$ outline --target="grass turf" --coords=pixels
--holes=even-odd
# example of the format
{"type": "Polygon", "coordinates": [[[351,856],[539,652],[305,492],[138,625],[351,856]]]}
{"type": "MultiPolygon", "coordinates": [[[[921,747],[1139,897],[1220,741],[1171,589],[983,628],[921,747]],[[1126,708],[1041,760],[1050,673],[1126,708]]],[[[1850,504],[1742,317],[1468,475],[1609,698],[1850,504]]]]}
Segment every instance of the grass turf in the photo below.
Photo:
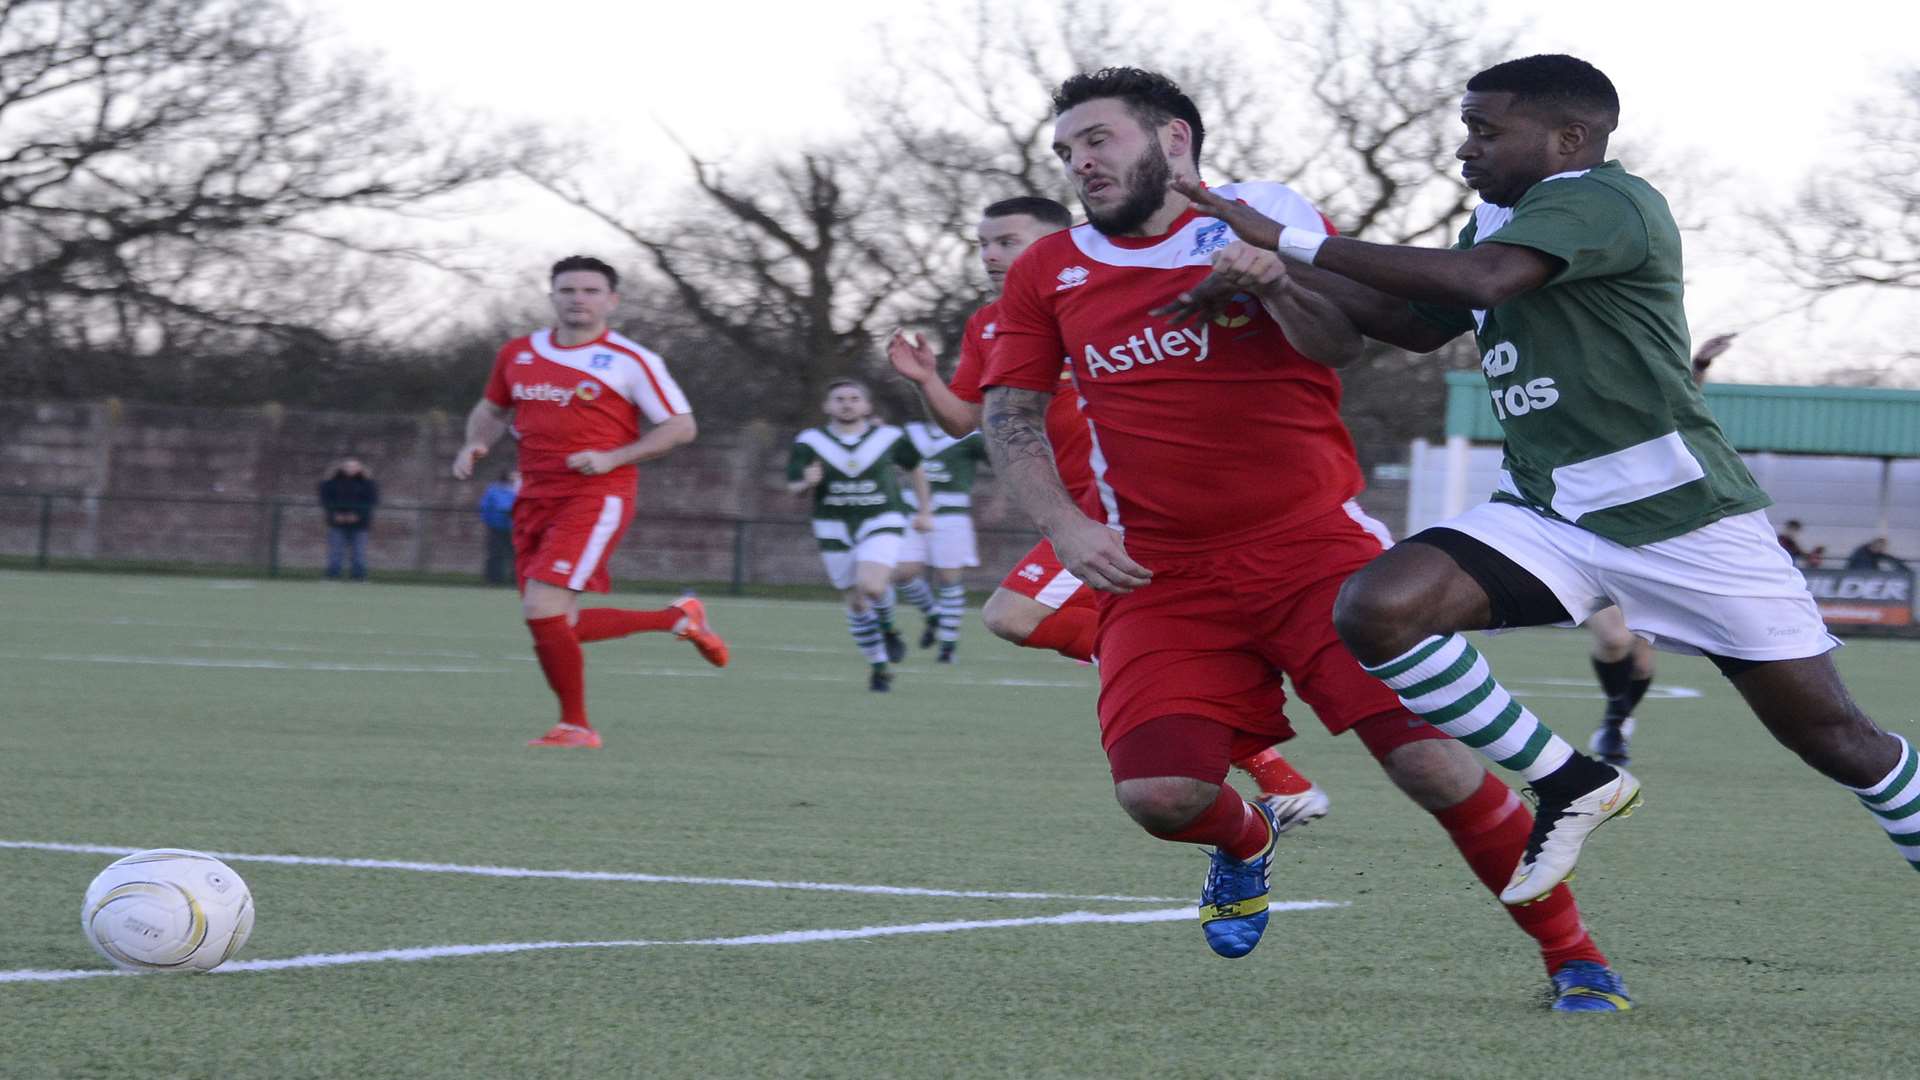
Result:
{"type": "MultiPolygon", "coordinates": [[[[1191,922],[1025,926],[807,943],[603,948],[186,977],[0,983],[0,1074],[25,1077],[646,1076],[1520,1076],[1572,1069],[1638,1077],[1904,1076],[1898,1042],[1860,1036],[1920,990],[1905,936],[1915,880],[1858,804],[1772,743],[1705,662],[1665,656],[1656,688],[1699,691],[1644,704],[1634,750],[1649,806],[1600,834],[1576,882],[1587,919],[1640,1004],[1623,1018],[1550,1016],[1537,957],[1428,818],[1391,790],[1354,739],[1329,739],[1307,719],[1288,754],[1333,793],[1334,814],[1284,843],[1273,898],[1338,901],[1339,909],[1277,913],[1259,951],[1236,963],[1212,957],[1191,922]]],[[[438,945],[633,939],[664,942],[800,931],[1147,910],[1190,904],[1205,867],[1201,854],[1141,836],[1113,805],[1091,718],[1092,671],[996,642],[970,622],[956,668],[910,659],[891,695],[871,695],[835,607],[819,603],[710,599],[736,660],[720,673],[662,634],[588,646],[590,705],[608,743],[600,753],[524,749],[552,713],[509,593],[468,589],[0,572],[0,839],[934,888],[1180,898],[1173,903],[898,896],[709,885],[504,878],[236,861],[260,908],[246,960],[438,945]]],[[[0,970],[99,968],[74,918],[87,880],[113,856],[0,848],[0,970]]],[[[1598,710],[1582,634],[1542,631],[1480,639],[1499,676],[1567,736],[1583,738],[1598,710]]],[[[1912,645],[1867,641],[1838,657],[1860,702],[1890,727],[1910,731],[1912,645]]]]}

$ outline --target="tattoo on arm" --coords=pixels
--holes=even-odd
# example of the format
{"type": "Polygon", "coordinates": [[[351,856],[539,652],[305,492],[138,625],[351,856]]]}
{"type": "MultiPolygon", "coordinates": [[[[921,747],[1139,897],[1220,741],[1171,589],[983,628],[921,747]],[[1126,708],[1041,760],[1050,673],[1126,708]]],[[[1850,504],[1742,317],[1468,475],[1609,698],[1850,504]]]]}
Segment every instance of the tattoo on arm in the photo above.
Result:
{"type": "Polygon", "coordinates": [[[984,403],[984,426],[990,459],[997,473],[1007,480],[1017,501],[1044,533],[1064,513],[1079,514],[1062,482],[1045,429],[1045,414],[1051,399],[1051,393],[998,386],[987,388],[984,403]]]}

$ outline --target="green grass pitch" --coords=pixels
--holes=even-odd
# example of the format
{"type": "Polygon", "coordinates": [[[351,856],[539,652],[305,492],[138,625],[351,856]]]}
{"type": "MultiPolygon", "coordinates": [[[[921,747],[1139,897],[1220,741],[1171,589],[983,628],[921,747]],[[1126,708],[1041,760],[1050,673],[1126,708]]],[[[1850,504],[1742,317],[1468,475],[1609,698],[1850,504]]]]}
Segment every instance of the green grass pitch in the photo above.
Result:
{"type": "MultiPolygon", "coordinates": [[[[1911,936],[1918,881],[1857,803],[1773,744],[1704,661],[1663,656],[1656,695],[1641,708],[1635,767],[1648,788],[1645,810],[1599,834],[1575,882],[1588,923],[1629,983],[1639,1008],[1619,1018],[1549,1015],[1537,955],[1460,862],[1437,825],[1390,789],[1356,739],[1331,739],[1304,714],[1289,756],[1332,792],[1333,814],[1282,844],[1273,899],[1341,905],[1276,913],[1260,950],[1240,962],[1212,957],[1190,919],[1109,920],[1192,905],[1206,864],[1201,853],[1141,835],[1114,806],[1092,719],[1093,671],[996,642],[970,619],[956,668],[910,658],[890,695],[870,695],[837,608],[824,602],[711,599],[736,659],[720,673],[664,634],[588,646],[590,708],[607,741],[602,752],[528,750],[553,709],[508,591],[0,571],[0,841],[608,872],[620,881],[235,861],[258,901],[258,927],[236,964],[391,950],[541,942],[630,944],[244,970],[202,976],[41,980],[19,974],[103,968],[77,927],[81,892],[112,854],[0,846],[0,1075],[7,1077],[1235,1077],[1870,1077],[1915,1075],[1901,1018],[1920,993],[1911,936]],[[791,887],[806,882],[927,889],[931,894],[791,887]],[[1035,899],[939,894],[1048,893],[1035,899]]],[[[1599,710],[1582,634],[1540,631],[1479,639],[1500,678],[1568,737],[1583,740],[1599,710]]],[[[1907,643],[1856,642],[1838,656],[1857,698],[1886,725],[1911,734],[1919,653],[1907,643]]]]}

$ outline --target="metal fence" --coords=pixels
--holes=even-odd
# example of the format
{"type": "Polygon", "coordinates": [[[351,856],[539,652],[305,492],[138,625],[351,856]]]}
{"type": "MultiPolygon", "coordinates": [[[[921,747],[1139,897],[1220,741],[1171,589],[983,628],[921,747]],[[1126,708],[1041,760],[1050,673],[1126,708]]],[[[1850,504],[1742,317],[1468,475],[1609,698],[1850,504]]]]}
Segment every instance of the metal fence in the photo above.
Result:
{"type": "MultiPolygon", "coordinates": [[[[202,567],[279,576],[314,576],[325,564],[327,528],[314,499],[269,497],[91,495],[71,492],[0,492],[0,558],[43,568],[74,565],[202,567]]],[[[721,585],[736,593],[752,585],[822,585],[825,580],[807,518],[731,518],[722,516],[652,513],[642,506],[609,566],[616,580],[721,585]]],[[[488,534],[474,506],[434,505],[395,501],[378,506],[369,534],[368,563],[373,576],[481,578],[488,534]]],[[[981,567],[968,571],[968,586],[988,589],[1037,540],[1036,532],[996,527],[979,531],[981,567]]]]}

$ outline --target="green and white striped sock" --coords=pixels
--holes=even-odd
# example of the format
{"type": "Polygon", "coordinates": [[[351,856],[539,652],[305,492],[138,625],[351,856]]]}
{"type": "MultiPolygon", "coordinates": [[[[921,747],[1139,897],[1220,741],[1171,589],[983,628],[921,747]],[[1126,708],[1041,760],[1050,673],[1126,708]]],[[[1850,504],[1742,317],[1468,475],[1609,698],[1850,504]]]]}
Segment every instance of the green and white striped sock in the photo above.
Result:
{"type": "Polygon", "coordinates": [[[871,609],[857,612],[849,608],[846,613],[849,631],[857,647],[870,663],[885,664],[887,659],[881,625],[876,615],[871,609]]]}
{"type": "Polygon", "coordinates": [[[924,577],[916,577],[898,585],[899,595],[924,615],[931,616],[935,613],[935,597],[932,589],[924,577]]]}
{"type": "Polygon", "coordinates": [[[1902,854],[1916,870],[1920,870],[1920,757],[1908,741],[1896,734],[1901,747],[1900,758],[1891,772],[1879,782],[1867,788],[1851,788],[1887,833],[1902,854]]]}
{"type": "Polygon", "coordinates": [[[966,606],[965,587],[959,584],[940,586],[938,605],[938,640],[950,643],[957,641],[966,606]]]}
{"type": "Polygon", "coordinates": [[[1557,770],[1573,756],[1573,748],[1544,725],[1497,683],[1481,655],[1459,634],[1427,638],[1404,655],[1367,670],[1396,692],[1407,709],[1531,783],[1557,770]]]}

